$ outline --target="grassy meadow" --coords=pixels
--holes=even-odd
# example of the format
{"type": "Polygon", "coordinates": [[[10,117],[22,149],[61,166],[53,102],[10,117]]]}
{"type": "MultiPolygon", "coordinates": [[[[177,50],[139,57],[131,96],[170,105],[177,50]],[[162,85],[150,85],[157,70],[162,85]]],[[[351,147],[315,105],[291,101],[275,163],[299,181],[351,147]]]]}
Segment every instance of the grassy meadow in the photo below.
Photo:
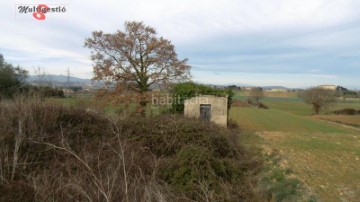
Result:
{"type": "MultiPolygon", "coordinates": [[[[261,101],[270,108],[268,110],[249,107],[233,107],[230,111],[230,118],[237,122],[243,132],[240,143],[248,147],[256,146],[261,146],[265,152],[276,152],[279,156],[280,160],[279,164],[283,167],[291,170],[293,175],[302,182],[318,201],[357,201],[360,197],[360,132],[357,127],[360,125],[360,116],[331,115],[329,112],[340,109],[349,108],[360,109],[360,100],[339,100],[339,102],[323,111],[320,116],[313,116],[311,106],[306,105],[292,93],[287,96],[283,95],[276,97],[266,97],[261,101]]],[[[244,101],[248,97],[244,94],[238,93],[235,99],[244,101]]]]}
{"type": "Polygon", "coordinates": [[[360,116],[356,116],[340,115],[329,115],[323,116],[325,115],[319,115],[321,116],[317,116],[318,119],[332,122],[336,123],[343,124],[355,127],[360,127],[360,116]]]}

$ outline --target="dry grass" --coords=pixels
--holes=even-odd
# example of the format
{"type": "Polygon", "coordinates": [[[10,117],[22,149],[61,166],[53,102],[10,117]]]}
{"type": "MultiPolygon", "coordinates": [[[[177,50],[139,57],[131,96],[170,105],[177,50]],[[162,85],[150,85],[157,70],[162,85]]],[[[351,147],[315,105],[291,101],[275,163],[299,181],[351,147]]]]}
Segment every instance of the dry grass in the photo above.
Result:
{"type": "Polygon", "coordinates": [[[124,139],[125,135],[117,127],[116,123],[105,117],[89,113],[84,110],[79,110],[53,106],[42,106],[40,102],[25,102],[19,99],[16,103],[0,105],[0,114],[2,126],[0,128],[0,201],[166,201],[170,197],[176,200],[184,197],[180,195],[173,195],[168,187],[155,178],[157,171],[158,159],[147,149],[124,139]]]}
{"type": "Polygon", "coordinates": [[[220,201],[257,200],[254,190],[249,186],[252,174],[258,170],[261,165],[259,161],[233,142],[237,137],[212,125],[202,122],[170,115],[148,118],[134,117],[118,120],[112,119],[97,111],[52,105],[36,100],[31,102],[20,99],[13,103],[0,103],[0,182],[0,201],[127,201],[220,201]]]}

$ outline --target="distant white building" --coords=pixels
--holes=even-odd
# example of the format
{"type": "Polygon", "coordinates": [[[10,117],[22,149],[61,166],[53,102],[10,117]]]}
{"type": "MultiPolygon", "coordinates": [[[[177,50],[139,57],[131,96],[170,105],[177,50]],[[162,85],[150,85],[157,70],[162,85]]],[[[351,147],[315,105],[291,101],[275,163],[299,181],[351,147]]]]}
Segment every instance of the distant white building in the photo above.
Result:
{"type": "Polygon", "coordinates": [[[75,92],[71,89],[63,88],[62,91],[66,94],[72,94],[75,92]]]}
{"type": "Polygon", "coordinates": [[[268,89],[267,91],[272,92],[287,92],[288,90],[289,89],[281,88],[270,88],[272,89],[268,89]]]}
{"type": "Polygon", "coordinates": [[[330,90],[334,90],[335,91],[337,87],[336,85],[319,85],[318,87],[323,89],[330,90]]]}
{"type": "Polygon", "coordinates": [[[256,87],[243,87],[243,90],[248,91],[250,91],[254,88],[256,87]]]}

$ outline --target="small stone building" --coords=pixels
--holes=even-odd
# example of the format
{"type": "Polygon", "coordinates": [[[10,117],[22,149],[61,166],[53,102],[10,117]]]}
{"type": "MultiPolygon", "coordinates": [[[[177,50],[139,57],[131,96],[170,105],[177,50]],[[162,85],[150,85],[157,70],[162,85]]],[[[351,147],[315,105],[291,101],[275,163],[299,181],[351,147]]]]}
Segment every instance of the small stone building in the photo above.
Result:
{"type": "Polygon", "coordinates": [[[184,107],[184,115],[188,117],[193,117],[202,119],[206,121],[210,121],[221,126],[227,127],[228,113],[228,97],[219,97],[208,95],[202,95],[204,96],[199,96],[195,97],[185,100],[184,107]]]}

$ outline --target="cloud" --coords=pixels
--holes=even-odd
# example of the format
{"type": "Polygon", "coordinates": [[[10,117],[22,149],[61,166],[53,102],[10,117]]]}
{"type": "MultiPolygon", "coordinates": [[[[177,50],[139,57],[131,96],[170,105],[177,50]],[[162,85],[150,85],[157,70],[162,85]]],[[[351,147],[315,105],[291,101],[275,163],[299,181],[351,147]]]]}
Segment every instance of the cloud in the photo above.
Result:
{"type": "Polygon", "coordinates": [[[308,76],[319,78],[331,78],[329,79],[337,78],[337,76],[335,75],[326,75],[316,74],[312,74],[308,76]]]}
{"type": "MultiPolygon", "coordinates": [[[[35,3],[35,0],[13,0],[0,2],[0,23],[2,27],[0,34],[0,50],[6,59],[29,69],[41,65],[49,72],[65,72],[69,66],[76,72],[87,78],[91,73],[91,63],[89,59],[90,51],[83,47],[84,39],[90,36],[92,31],[101,29],[105,32],[114,32],[118,29],[122,29],[124,22],[134,20],[143,21],[148,25],[155,27],[160,35],[171,40],[175,45],[180,57],[190,59],[197,80],[219,80],[224,73],[232,73],[236,75],[243,73],[254,75],[263,74],[282,80],[289,75],[305,75],[314,80],[299,81],[298,85],[305,85],[320,78],[325,82],[332,79],[337,75],[340,82],[348,83],[342,79],[352,80],[353,76],[359,76],[358,67],[360,60],[359,40],[360,28],[360,2],[356,0],[252,0],[226,0],[222,1],[208,0],[189,1],[139,0],[127,1],[123,0],[103,1],[93,0],[83,1],[61,0],[42,0],[41,3],[62,4],[68,4],[69,10],[66,19],[53,19],[49,18],[44,22],[39,22],[31,18],[19,20],[14,18],[14,6],[18,3],[35,3]],[[210,74],[206,72],[215,72],[220,74],[210,74]]],[[[262,81],[248,78],[247,81],[257,83],[262,81]]]]}

